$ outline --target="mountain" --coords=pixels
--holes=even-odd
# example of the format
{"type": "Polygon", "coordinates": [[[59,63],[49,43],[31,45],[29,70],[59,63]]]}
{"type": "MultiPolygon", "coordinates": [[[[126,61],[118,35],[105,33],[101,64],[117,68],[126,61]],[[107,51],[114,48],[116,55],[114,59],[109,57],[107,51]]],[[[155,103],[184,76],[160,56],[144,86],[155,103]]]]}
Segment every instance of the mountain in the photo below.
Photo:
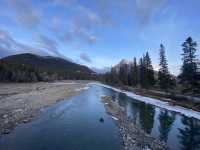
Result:
{"type": "Polygon", "coordinates": [[[112,69],[109,67],[100,68],[92,67],[91,69],[98,74],[104,74],[110,71],[112,69]]]}
{"type": "Polygon", "coordinates": [[[122,59],[119,63],[114,66],[113,65],[113,69],[117,72],[119,72],[120,68],[121,67],[125,65],[127,65],[129,70],[130,70],[130,68],[133,63],[134,62],[124,59],[122,59]]]}
{"type": "Polygon", "coordinates": [[[13,55],[0,59],[0,81],[19,81],[23,82],[28,81],[47,81],[52,80],[71,79],[89,79],[94,78],[95,74],[92,70],[85,66],[71,62],[62,58],[50,56],[41,56],[29,53],[25,53],[23,54],[13,55]]]}

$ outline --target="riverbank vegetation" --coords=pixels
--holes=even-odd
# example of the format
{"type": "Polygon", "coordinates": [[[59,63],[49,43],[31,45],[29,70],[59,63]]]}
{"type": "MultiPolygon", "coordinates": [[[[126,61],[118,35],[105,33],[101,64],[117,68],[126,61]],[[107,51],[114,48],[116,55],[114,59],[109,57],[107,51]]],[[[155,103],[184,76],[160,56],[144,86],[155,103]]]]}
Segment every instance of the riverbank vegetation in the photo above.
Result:
{"type": "Polygon", "coordinates": [[[170,97],[179,94],[184,94],[192,96],[196,96],[199,97],[200,93],[200,65],[197,54],[197,43],[190,36],[182,43],[182,65],[180,69],[180,74],[176,76],[171,74],[168,68],[168,62],[166,56],[166,50],[163,44],[160,45],[159,51],[160,61],[159,66],[159,70],[157,71],[154,70],[151,59],[148,52],[145,53],[142,58],[140,58],[138,62],[136,58],[134,58],[132,63],[122,63],[118,66],[113,67],[110,72],[105,74],[104,77],[106,83],[117,86],[121,86],[125,87],[126,86],[131,87],[137,89],[141,89],[154,90],[154,93],[163,93],[170,94],[170,97]]]}

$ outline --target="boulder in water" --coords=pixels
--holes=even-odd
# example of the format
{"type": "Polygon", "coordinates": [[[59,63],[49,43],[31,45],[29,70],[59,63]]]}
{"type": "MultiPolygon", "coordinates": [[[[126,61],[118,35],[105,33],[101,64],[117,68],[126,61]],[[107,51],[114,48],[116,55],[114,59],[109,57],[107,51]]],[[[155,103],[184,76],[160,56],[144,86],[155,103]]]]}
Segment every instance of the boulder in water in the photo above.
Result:
{"type": "Polygon", "coordinates": [[[102,117],[98,120],[103,123],[104,121],[104,119],[102,117]]]}

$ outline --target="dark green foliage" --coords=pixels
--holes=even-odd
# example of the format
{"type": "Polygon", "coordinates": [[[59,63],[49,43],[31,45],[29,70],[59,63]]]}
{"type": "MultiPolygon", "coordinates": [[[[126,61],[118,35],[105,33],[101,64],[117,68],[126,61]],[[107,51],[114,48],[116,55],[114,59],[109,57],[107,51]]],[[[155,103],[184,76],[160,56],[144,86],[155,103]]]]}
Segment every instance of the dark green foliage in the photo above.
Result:
{"type": "Polygon", "coordinates": [[[147,51],[145,58],[144,56],[144,61],[146,72],[145,76],[146,75],[147,88],[148,87],[153,86],[155,83],[154,72],[151,60],[149,55],[147,51]]]}
{"type": "Polygon", "coordinates": [[[144,57],[140,59],[139,66],[140,74],[139,72],[140,78],[140,85],[145,88],[148,88],[154,86],[155,82],[154,73],[153,66],[152,66],[150,57],[147,51],[146,55],[142,56],[144,57]]]}
{"type": "Polygon", "coordinates": [[[196,55],[197,47],[197,43],[193,41],[194,40],[190,37],[186,39],[186,40],[182,45],[183,49],[182,60],[183,60],[183,64],[181,69],[181,73],[178,77],[178,78],[170,74],[168,67],[168,64],[165,53],[165,48],[161,43],[160,48],[160,61],[159,65],[160,67],[158,73],[153,70],[151,59],[148,52],[141,58],[140,59],[138,65],[135,57],[134,60],[132,64],[126,64],[128,63],[121,64],[119,69],[114,68],[115,72],[107,73],[106,75],[109,79],[107,83],[111,83],[120,84],[136,87],[139,86],[146,89],[159,87],[159,89],[161,89],[167,92],[171,92],[173,94],[174,92],[178,92],[182,90],[183,92],[187,92],[187,94],[194,94],[198,95],[200,92],[200,63],[196,55]],[[157,84],[155,87],[155,83],[158,83],[158,87],[157,84]],[[157,78],[158,82],[155,82],[157,78]],[[177,88],[176,86],[177,83],[177,88]]]}
{"type": "Polygon", "coordinates": [[[16,64],[23,64],[28,65],[34,68],[41,70],[52,71],[50,72],[58,71],[63,72],[63,70],[66,71],[83,72],[90,73],[94,73],[88,67],[74,63],[65,59],[59,58],[60,57],[44,56],[40,56],[28,53],[24,53],[26,54],[21,54],[9,56],[2,59],[1,60],[5,62],[16,64]]]}
{"type": "Polygon", "coordinates": [[[190,91],[194,93],[198,93],[200,89],[200,83],[199,74],[200,76],[199,70],[199,66],[196,54],[197,48],[197,43],[190,37],[186,39],[186,40],[182,45],[183,49],[182,60],[183,60],[183,64],[181,69],[181,73],[179,76],[180,82],[183,86],[184,87],[184,91],[190,91]]]}
{"type": "Polygon", "coordinates": [[[47,81],[58,80],[69,79],[76,79],[74,80],[83,79],[96,79],[97,76],[88,68],[84,66],[76,64],[60,58],[52,57],[43,57],[31,54],[22,54],[18,55],[15,55],[4,58],[0,60],[0,81],[8,82],[12,81],[13,82],[26,82],[47,81]]]}
{"type": "Polygon", "coordinates": [[[117,73],[114,68],[111,68],[111,72],[105,74],[103,78],[104,78],[105,82],[113,85],[117,85],[121,84],[121,81],[120,81],[117,73]]]}
{"type": "Polygon", "coordinates": [[[143,58],[140,58],[139,65],[139,82],[142,87],[145,87],[145,82],[146,84],[145,77],[145,67],[144,63],[143,58]]]}
{"type": "Polygon", "coordinates": [[[128,65],[127,64],[123,64],[120,66],[119,73],[119,78],[121,82],[125,85],[128,85],[128,65]]]}
{"type": "Polygon", "coordinates": [[[131,86],[137,86],[139,82],[139,68],[138,67],[136,58],[134,57],[133,63],[131,67],[131,68],[130,76],[131,86]]]}
{"type": "Polygon", "coordinates": [[[160,88],[166,91],[169,91],[167,90],[171,89],[175,86],[175,82],[170,74],[168,69],[168,65],[165,53],[165,48],[161,43],[160,48],[160,62],[159,66],[160,66],[158,74],[158,83],[160,88]]]}
{"type": "Polygon", "coordinates": [[[116,68],[111,69],[111,72],[105,74],[105,79],[107,83],[114,84],[120,84],[127,85],[135,87],[139,85],[144,88],[148,88],[154,86],[155,83],[154,72],[150,57],[148,53],[148,51],[140,60],[138,66],[137,63],[136,58],[134,58],[133,63],[127,64],[128,63],[123,63],[119,65],[119,68],[117,72],[116,69],[116,68]]]}

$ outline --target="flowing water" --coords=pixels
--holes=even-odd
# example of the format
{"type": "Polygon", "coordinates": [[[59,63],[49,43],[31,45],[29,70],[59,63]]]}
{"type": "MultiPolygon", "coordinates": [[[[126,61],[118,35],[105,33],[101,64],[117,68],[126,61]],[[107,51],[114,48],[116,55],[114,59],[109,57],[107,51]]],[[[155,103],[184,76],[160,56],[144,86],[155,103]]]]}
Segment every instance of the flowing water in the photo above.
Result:
{"type": "Polygon", "coordinates": [[[155,137],[167,142],[167,143],[171,150],[196,150],[200,149],[200,121],[196,119],[187,117],[180,114],[163,109],[131,98],[122,93],[116,92],[110,89],[96,85],[92,85],[88,90],[83,91],[80,95],[72,97],[70,100],[65,100],[53,106],[42,111],[42,113],[30,123],[19,125],[14,131],[7,135],[2,136],[0,139],[0,150],[120,150],[122,146],[118,128],[110,116],[106,112],[104,106],[101,101],[101,96],[105,95],[112,96],[114,100],[120,104],[126,111],[127,116],[136,124],[148,133],[155,137]],[[100,122],[100,118],[104,118],[104,122],[100,122]]]}

